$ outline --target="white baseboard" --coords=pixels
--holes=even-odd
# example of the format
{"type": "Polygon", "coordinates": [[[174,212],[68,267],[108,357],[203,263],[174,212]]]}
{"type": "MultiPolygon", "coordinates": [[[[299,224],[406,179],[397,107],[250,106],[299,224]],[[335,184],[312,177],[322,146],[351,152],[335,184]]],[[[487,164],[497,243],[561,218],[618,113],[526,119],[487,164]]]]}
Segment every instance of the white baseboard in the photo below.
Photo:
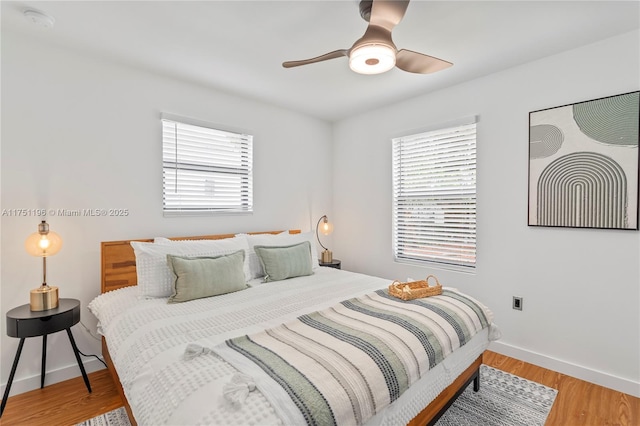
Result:
{"type": "MultiPolygon", "coordinates": [[[[81,372],[77,363],[55,370],[47,371],[45,377],[45,386],[60,382],[77,377],[81,377],[81,372]]],[[[10,396],[12,396],[40,388],[40,374],[29,377],[14,380],[11,386],[10,396]]],[[[106,368],[101,362],[94,358],[90,360],[82,360],[85,370],[87,374],[106,368]]],[[[0,386],[0,391],[3,395],[6,388],[6,382],[0,386]]]]}
{"type": "Polygon", "coordinates": [[[619,377],[561,360],[497,341],[490,343],[489,350],[554,371],[595,384],[605,387],[637,397],[640,397],[640,383],[627,379],[619,377]]]}

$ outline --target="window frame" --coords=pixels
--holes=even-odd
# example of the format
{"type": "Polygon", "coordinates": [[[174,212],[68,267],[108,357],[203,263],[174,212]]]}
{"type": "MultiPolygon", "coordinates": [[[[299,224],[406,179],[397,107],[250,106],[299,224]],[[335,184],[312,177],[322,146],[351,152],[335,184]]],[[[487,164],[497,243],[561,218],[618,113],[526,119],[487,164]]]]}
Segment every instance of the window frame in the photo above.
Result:
{"type": "Polygon", "coordinates": [[[250,133],[198,120],[161,113],[163,217],[195,216],[238,215],[253,213],[253,137],[250,133]],[[201,194],[201,189],[186,189],[179,194],[171,196],[168,191],[171,185],[180,185],[181,181],[184,189],[194,185],[206,187],[213,181],[222,181],[228,192],[225,198],[223,192],[213,192],[209,200],[201,194]],[[168,130],[173,123],[173,132],[168,130]]]}
{"type": "MultiPolygon", "coordinates": [[[[453,121],[431,126],[392,138],[392,254],[395,262],[427,266],[432,266],[464,272],[474,273],[477,267],[477,116],[470,116],[453,121]],[[401,162],[410,159],[417,160],[424,167],[424,156],[436,162],[435,167],[443,165],[449,168],[454,167],[445,163],[453,161],[446,159],[438,159],[439,154],[429,157],[424,152],[428,151],[427,143],[437,143],[438,134],[442,134],[442,144],[446,143],[446,134],[453,136],[457,132],[472,132],[472,137],[467,141],[463,139],[462,144],[468,143],[468,149],[462,151],[468,156],[459,164],[460,170],[451,169],[445,177],[466,180],[462,185],[447,185],[446,191],[440,191],[444,196],[438,199],[440,206],[445,205],[459,216],[452,216],[444,211],[440,219],[445,223],[432,226],[420,235],[407,232],[410,217],[418,222],[414,225],[420,230],[424,229],[425,217],[436,205],[433,193],[442,183],[441,177],[425,178],[415,166],[405,166],[404,171],[401,162]],[[409,167],[414,167],[413,171],[419,180],[410,184],[416,193],[415,184],[419,186],[421,194],[412,196],[405,183],[400,182],[400,176],[405,176],[409,167]],[[410,142],[419,143],[421,139],[423,144],[418,150],[422,154],[399,152],[401,144],[410,142]],[[418,200],[417,214],[400,211],[403,200],[418,200]],[[462,242],[443,244],[447,236],[462,242]],[[426,250],[438,250],[432,254],[418,253],[426,250]],[[452,223],[459,228],[452,234],[452,223]],[[441,241],[438,236],[440,231],[444,236],[441,241]],[[472,171],[472,181],[468,179],[472,171]],[[454,248],[457,243],[459,251],[454,248]],[[431,239],[431,245],[426,242],[431,239]]],[[[435,224],[435,216],[431,215],[430,226],[435,224]]]]}

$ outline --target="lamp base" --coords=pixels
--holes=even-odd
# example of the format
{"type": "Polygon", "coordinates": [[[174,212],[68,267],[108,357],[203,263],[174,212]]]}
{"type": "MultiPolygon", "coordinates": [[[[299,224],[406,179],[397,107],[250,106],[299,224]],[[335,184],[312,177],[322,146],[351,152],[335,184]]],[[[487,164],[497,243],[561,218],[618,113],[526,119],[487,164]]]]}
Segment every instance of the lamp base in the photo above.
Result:
{"type": "Polygon", "coordinates": [[[30,291],[30,311],[43,311],[51,309],[58,307],[58,287],[53,287],[46,285],[44,285],[36,289],[30,291]]]}
{"type": "Polygon", "coordinates": [[[324,263],[328,263],[332,262],[332,253],[330,250],[326,249],[322,252],[322,262],[324,263]]]}

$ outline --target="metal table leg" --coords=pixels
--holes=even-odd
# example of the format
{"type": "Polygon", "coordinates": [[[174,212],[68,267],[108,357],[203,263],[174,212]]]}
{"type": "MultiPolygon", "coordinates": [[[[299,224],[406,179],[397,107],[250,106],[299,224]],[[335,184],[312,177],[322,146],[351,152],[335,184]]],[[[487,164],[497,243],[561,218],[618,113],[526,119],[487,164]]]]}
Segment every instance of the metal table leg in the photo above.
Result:
{"type": "Polygon", "coordinates": [[[42,355],[41,376],[41,390],[44,386],[45,375],[46,367],[46,361],[47,341],[47,334],[43,335],[42,348],[42,355]]]}
{"type": "Polygon", "coordinates": [[[67,328],[66,330],[70,341],[78,364],[82,373],[85,384],[90,394],[92,391],[90,385],[89,380],[81,360],[79,352],[72,334],[70,328],[67,328]]]}
{"type": "Polygon", "coordinates": [[[0,409],[0,417],[1,417],[6,405],[12,383],[23,347],[26,338],[21,338],[19,344],[8,381],[6,387],[2,401],[0,409]]]}

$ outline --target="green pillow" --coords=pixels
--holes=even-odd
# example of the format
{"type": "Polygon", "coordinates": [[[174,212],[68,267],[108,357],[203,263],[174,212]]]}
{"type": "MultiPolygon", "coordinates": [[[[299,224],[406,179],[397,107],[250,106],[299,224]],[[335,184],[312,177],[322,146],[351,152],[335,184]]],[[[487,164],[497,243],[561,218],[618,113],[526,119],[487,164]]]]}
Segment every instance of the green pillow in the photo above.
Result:
{"type": "Polygon", "coordinates": [[[254,249],[259,258],[265,274],[264,280],[265,282],[282,280],[294,277],[312,275],[311,246],[309,240],[304,242],[287,246],[254,246],[254,249]]]}
{"type": "Polygon", "coordinates": [[[227,255],[213,257],[190,257],[167,255],[167,263],[174,275],[173,294],[169,299],[167,303],[176,303],[233,292],[247,288],[243,266],[245,254],[244,249],[227,255]]]}

